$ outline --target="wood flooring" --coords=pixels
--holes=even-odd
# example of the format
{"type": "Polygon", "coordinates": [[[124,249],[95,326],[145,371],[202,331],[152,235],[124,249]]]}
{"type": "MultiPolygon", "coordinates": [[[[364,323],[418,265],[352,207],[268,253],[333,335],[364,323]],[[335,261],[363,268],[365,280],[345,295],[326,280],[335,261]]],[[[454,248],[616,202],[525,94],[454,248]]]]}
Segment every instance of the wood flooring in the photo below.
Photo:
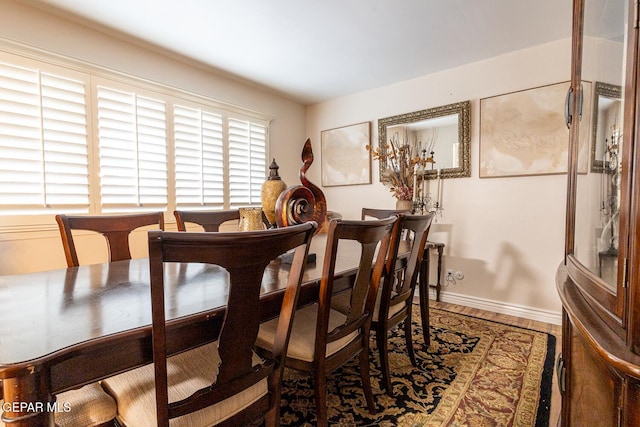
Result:
{"type": "MultiPolygon", "coordinates": [[[[552,334],[556,337],[556,359],[561,350],[561,333],[562,329],[560,325],[555,325],[543,322],[526,319],[463,306],[449,303],[438,302],[431,300],[429,306],[467,315],[508,324],[515,326],[539,331],[552,334]]],[[[559,424],[561,405],[561,398],[557,383],[557,376],[554,368],[551,401],[551,406],[549,426],[558,426],[559,424]]]]}

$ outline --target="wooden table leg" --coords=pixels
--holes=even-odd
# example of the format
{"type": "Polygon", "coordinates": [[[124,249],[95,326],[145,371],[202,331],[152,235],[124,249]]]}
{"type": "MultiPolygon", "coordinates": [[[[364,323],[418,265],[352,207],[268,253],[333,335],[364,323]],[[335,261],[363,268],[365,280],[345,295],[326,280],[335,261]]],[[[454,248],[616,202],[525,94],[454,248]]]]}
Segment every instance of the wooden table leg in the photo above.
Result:
{"type": "Polygon", "coordinates": [[[442,260],[444,245],[439,245],[437,246],[438,256],[437,271],[436,290],[436,302],[440,302],[441,283],[442,271],[442,260]]]}
{"type": "Polygon", "coordinates": [[[420,309],[422,326],[425,344],[430,346],[429,319],[429,249],[427,248],[421,264],[421,269],[418,282],[419,288],[420,309]]]}
{"type": "Polygon", "coordinates": [[[49,394],[45,383],[44,376],[36,372],[28,372],[26,375],[13,378],[8,378],[3,380],[3,391],[4,401],[2,405],[2,420],[7,426],[30,427],[55,426],[54,419],[54,403],[55,399],[49,394]]]}

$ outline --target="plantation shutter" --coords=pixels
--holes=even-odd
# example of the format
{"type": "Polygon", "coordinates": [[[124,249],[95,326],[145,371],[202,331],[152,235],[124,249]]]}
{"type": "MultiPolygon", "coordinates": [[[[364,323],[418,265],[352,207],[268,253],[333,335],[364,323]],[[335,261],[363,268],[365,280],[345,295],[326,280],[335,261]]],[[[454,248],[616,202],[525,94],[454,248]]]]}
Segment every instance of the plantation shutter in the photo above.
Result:
{"type": "Polygon", "coordinates": [[[266,157],[269,117],[260,113],[168,87],[119,76],[112,78],[96,75],[74,61],[66,66],[55,61],[44,61],[0,51],[0,227],[51,224],[53,214],[60,212],[98,214],[157,210],[168,211],[181,207],[224,209],[260,204],[260,189],[267,175],[266,157]]]}
{"type": "Polygon", "coordinates": [[[225,182],[223,128],[223,117],[219,114],[205,111],[201,109],[175,105],[174,110],[175,168],[176,194],[176,206],[206,206],[223,209],[224,205],[224,186],[225,182]]]}
{"type": "Polygon", "coordinates": [[[260,197],[261,187],[266,178],[266,126],[246,120],[229,118],[229,188],[230,206],[235,207],[260,203],[260,197]]]}
{"type": "Polygon", "coordinates": [[[103,209],[111,209],[116,207],[147,206],[166,206],[168,198],[166,119],[165,102],[139,95],[135,93],[117,90],[98,85],[98,104],[99,152],[101,203],[103,209]]]}
{"type": "Polygon", "coordinates": [[[0,206],[5,209],[18,208],[38,211],[50,206],[81,207],[88,211],[89,199],[87,137],[87,112],[84,81],[57,75],[37,69],[8,64],[0,62],[0,162],[0,206]]]}

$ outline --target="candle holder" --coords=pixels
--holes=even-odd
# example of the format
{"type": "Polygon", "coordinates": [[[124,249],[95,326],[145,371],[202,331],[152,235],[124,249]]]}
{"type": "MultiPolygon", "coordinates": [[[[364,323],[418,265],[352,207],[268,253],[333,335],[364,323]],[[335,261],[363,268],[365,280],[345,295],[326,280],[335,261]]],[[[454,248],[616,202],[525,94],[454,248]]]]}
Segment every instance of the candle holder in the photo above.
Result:
{"type": "Polygon", "coordinates": [[[413,202],[413,213],[415,214],[424,215],[433,212],[440,213],[443,209],[438,201],[433,199],[430,193],[427,193],[416,198],[413,202]]]}
{"type": "Polygon", "coordinates": [[[442,216],[443,208],[441,202],[441,194],[442,184],[440,172],[438,168],[436,185],[437,191],[434,199],[431,193],[427,192],[426,168],[419,168],[417,164],[414,170],[414,188],[412,212],[418,215],[425,215],[432,212],[435,212],[437,216],[442,216]]]}

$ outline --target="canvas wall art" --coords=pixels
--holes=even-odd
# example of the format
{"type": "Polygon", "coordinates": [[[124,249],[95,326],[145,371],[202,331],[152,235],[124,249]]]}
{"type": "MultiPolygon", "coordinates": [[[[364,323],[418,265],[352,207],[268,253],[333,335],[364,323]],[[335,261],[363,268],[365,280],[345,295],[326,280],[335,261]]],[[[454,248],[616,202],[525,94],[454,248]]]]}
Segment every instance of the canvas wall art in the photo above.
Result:
{"type": "MultiPolygon", "coordinates": [[[[569,131],[565,123],[565,101],[570,82],[560,83],[488,98],[480,99],[480,177],[497,177],[558,174],[567,172],[569,131]]],[[[591,118],[591,83],[583,81],[585,96],[581,122],[587,125],[581,127],[581,141],[586,142],[580,146],[578,171],[585,174],[588,166],[588,146],[591,118]]]]}
{"type": "Polygon", "coordinates": [[[371,154],[367,147],[370,143],[370,121],[320,132],[321,134],[321,163],[322,185],[326,187],[333,186],[371,184],[371,154]]]}

